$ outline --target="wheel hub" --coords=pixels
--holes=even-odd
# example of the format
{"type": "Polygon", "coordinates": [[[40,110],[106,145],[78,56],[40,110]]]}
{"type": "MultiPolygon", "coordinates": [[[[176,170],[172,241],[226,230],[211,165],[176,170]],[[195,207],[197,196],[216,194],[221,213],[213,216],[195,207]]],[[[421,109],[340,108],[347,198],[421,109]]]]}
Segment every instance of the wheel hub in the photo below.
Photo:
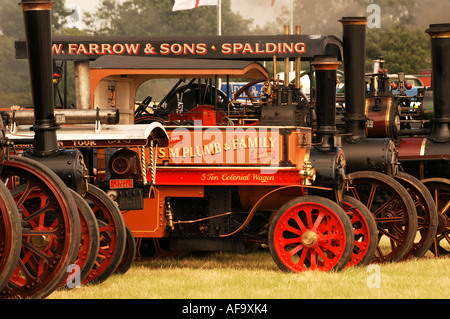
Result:
{"type": "Polygon", "coordinates": [[[441,234],[445,232],[449,224],[449,220],[447,215],[445,214],[438,214],[438,225],[437,234],[441,234]]]}
{"type": "Polygon", "coordinates": [[[38,235],[36,236],[31,236],[30,240],[29,241],[33,246],[41,250],[45,250],[50,245],[51,241],[51,239],[49,235],[38,235]]]}
{"type": "Polygon", "coordinates": [[[317,234],[313,231],[311,231],[309,230],[304,233],[301,238],[302,238],[302,244],[307,247],[311,247],[317,244],[318,240],[318,238],[317,234]]]}

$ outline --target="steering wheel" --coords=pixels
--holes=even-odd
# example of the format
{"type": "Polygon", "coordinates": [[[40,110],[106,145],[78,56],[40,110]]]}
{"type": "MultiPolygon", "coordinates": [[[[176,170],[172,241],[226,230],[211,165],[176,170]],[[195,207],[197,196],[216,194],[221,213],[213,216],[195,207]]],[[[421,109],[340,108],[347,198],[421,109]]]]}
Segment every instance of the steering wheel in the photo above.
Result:
{"type": "Polygon", "coordinates": [[[138,103],[135,104],[139,106],[138,107],[135,111],[135,118],[141,117],[144,113],[148,115],[150,115],[150,113],[146,110],[150,103],[152,99],[152,97],[151,96],[147,96],[142,102],[138,103]]]}
{"type": "MultiPolygon", "coordinates": [[[[173,113],[176,109],[178,104],[178,97],[180,97],[183,104],[183,108],[184,112],[187,112],[195,107],[199,105],[215,105],[214,97],[215,93],[215,87],[210,85],[202,84],[198,85],[198,83],[192,83],[192,84],[179,87],[167,98],[167,110],[173,113]]],[[[224,92],[217,88],[217,109],[226,109],[228,104],[228,98],[224,92]]]]}

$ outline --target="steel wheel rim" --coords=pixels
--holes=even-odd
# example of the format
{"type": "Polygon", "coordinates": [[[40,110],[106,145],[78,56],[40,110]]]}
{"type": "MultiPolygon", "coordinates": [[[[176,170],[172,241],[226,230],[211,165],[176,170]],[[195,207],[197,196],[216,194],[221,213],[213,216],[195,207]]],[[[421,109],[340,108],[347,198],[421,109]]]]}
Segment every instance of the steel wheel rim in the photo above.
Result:
{"type": "Polygon", "coordinates": [[[345,230],[341,220],[331,209],[322,204],[311,202],[303,202],[295,205],[286,210],[276,223],[275,227],[273,243],[277,254],[281,261],[290,271],[297,272],[302,272],[310,270],[315,270],[328,271],[332,269],[336,266],[343,256],[346,244],[345,230]]]}
{"type": "MultiPolygon", "coordinates": [[[[354,246],[351,259],[345,267],[353,267],[359,265],[365,265],[372,260],[374,252],[374,240],[373,236],[376,236],[376,222],[372,219],[373,224],[371,228],[367,219],[371,217],[364,215],[362,211],[355,204],[352,200],[357,200],[346,195],[343,200],[342,207],[350,219],[353,228],[355,240],[354,241],[354,246]]],[[[367,208],[367,213],[370,214],[370,212],[367,208]]]]}
{"type": "Polygon", "coordinates": [[[14,200],[6,187],[0,182],[0,190],[1,194],[0,199],[0,292],[8,282],[13,273],[13,272],[17,265],[20,255],[22,232],[20,222],[20,217],[14,200]]]}
{"type": "Polygon", "coordinates": [[[438,215],[438,227],[436,236],[430,250],[438,257],[450,254],[450,249],[445,247],[445,245],[450,246],[450,180],[441,178],[430,178],[422,181],[429,190],[435,202],[436,208],[438,215]]]}
{"type": "Polygon", "coordinates": [[[401,260],[411,249],[417,228],[417,215],[414,204],[407,191],[396,181],[392,177],[376,172],[359,172],[349,174],[349,194],[359,200],[370,210],[376,221],[378,230],[378,244],[373,261],[379,263],[397,261],[401,260]]]}
{"type": "Polygon", "coordinates": [[[411,250],[404,258],[408,258],[415,257],[420,258],[428,251],[436,235],[438,224],[438,217],[436,207],[431,194],[424,184],[411,175],[401,172],[399,172],[394,178],[403,185],[410,195],[413,200],[416,209],[418,220],[417,234],[411,250]]]}
{"type": "Polygon", "coordinates": [[[89,185],[85,198],[91,207],[92,210],[97,219],[99,227],[100,243],[96,261],[92,269],[82,283],[84,284],[90,282],[103,282],[108,276],[112,274],[117,267],[120,261],[124,251],[126,242],[125,227],[120,211],[118,211],[118,216],[113,215],[108,206],[105,200],[110,200],[113,206],[114,204],[104,192],[105,198],[100,197],[99,192],[103,192],[93,185],[89,185]]]}
{"type": "Polygon", "coordinates": [[[81,231],[81,235],[80,244],[76,261],[73,263],[80,268],[74,268],[72,272],[68,276],[64,283],[64,285],[68,284],[68,280],[72,279],[78,276],[79,282],[82,282],[93,268],[99,247],[99,229],[97,221],[95,218],[94,214],[88,204],[84,200],[82,196],[72,190],[71,192],[75,199],[77,206],[80,219],[81,231]]]}

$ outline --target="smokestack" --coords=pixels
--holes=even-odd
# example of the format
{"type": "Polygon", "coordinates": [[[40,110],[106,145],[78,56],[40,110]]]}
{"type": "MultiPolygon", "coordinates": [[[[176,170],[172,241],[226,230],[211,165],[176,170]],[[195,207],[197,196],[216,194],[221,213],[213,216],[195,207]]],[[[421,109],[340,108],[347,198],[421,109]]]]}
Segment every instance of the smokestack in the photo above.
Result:
{"type": "Polygon", "coordinates": [[[317,143],[320,143],[319,149],[324,150],[330,150],[335,148],[335,137],[337,133],[336,124],[336,83],[337,85],[336,72],[340,64],[336,57],[324,56],[317,56],[312,63],[315,70],[317,97],[316,107],[317,125],[317,143]]]}
{"type": "Polygon", "coordinates": [[[345,109],[346,135],[343,140],[342,147],[345,153],[347,164],[347,173],[363,170],[371,170],[381,172],[390,175],[395,174],[397,170],[397,151],[393,142],[390,138],[366,138],[366,124],[367,118],[365,114],[365,95],[366,91],[365,84],[365,66],[366,46],[365,42],[367,17],[343,17],[340,21],[343,26],[343,41],[344,63],[345,85],[345,109]]]}
{"type": "Polygon", "coordinates": [[[31,83],[35,120],[34,126],[31,128],[35,133],[35,148],[32,155],[43,156],[54,154],[58,151],[57,143],[56,130],[58,126],[55,121],[54,114],[54,101],[52,72],[53,68],[52,57],[51,18],[51,10],[52,2],[47,0],[23,0],[21,4],[23,11],[25,25],[27,46],[31,83]]]}
{"type": "Polygon", "coordinates": [[[344,63],[345,85],[345,103],[346,111],[345,115],[346,127],[346,133],[351,135],[346,136],[345,140],[350,143],[357,143],[366,138],[365,129],[367,118],[365,114],[365,64],[366,46],[365,42],[367,17],[343,17],[340,21],[343,26],[343,41],[344,63]]]}
{"type": "Polygon", "coordinates": [[[47,0],[22,0],[22,6],[25,25],[26,37],[34,111],[34,124],[31,128],[34,132],[34,149],[24,152],[23,156],[35,159],[53,170],[66,184],[70,188],[83,195],[87,189],[87,172],[82,155],[77,149],[59,149],[57,139],[56,131],[59,127],[56,123],[54,112],[53,69],[51,27],[51,10],[52,2],[47,0]]]}
{"type": "Polygon", "coordinates": [[[439,143],[443,143],[450,140],[450,54],[450,23],[444,24],[431,24],[430,27],[424,32],[428,33],[431,39],[432,65],[433,100],[434,104],[434,115],[432,129],[429,138],[432,141],[439,143]]]}

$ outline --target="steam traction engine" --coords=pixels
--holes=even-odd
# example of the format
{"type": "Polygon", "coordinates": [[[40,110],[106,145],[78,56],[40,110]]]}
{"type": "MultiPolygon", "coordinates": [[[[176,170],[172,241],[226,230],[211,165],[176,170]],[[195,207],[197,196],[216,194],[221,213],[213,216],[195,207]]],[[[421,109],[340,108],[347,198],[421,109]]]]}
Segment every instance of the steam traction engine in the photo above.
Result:
{"type": "MultiPolygon", "coordinates": [[[[2,228],[2,248],[0,268],[0,297],[45,297],[62,284],[65,278],[67,266],[75,260],[80,243],[80,221],[74,198],[69,190],[58,176],[47,167],[34,160],[22,157],[10,156],[6,147],[12,145],[5,136],[2,124],[1,149],[2,170],[1,174],[2,184],[2,228]],[[4,185],[10,188],[8,191],[4,185]]],[[[30,69],[36,115],[35,129],[40,146],[31,151],[42,154],[53,151],[51,143],[57,141],[51,137],[53,129],[52,115],[46,107],[52,106],[47,99],[52,93],[41,89],[37,83],[41,80],[44,86],[52,78],[45,68],[51,61],[51,53],[48,60],[39,61],[37,54],[30,61],[30,69]]],[[[30,53],[37,48],[38,43],[49,34],[45,25],[33,25],[37,21],[46,21],[49,17],[50,4],[45,2],[39,4],[23,1],[23,7],[30,53]]]]}
{"type": "Polygon", "coordinates": [[[396,144],[401,170],[413,176],[422,182],[415,182],[420,190],[415,192],[418,210],[419,224],[418,241],[414,242],[413,251],[415,256],[420,258],[430,247],[436,256],[448,253],[448,213],[445,207],[448,202],[448,147],[448,115],[446,110],[449,97],[444,88],[448,82],[447,71],[449,67],[448,60],[449,49],[447,35],[449,28],[448,24],[431,25],[426,31],[431,37],[432,68],[433,79],[431,88],[419,88],[416,95],[409,95],[405,93],[408,88],[403,73],[399,73],[399,79],[391,85],[385,71],[380,67],[380,72],[369,75],[370,85],[366,95],[366,104],[365,113],[373,123],[367,130],[369,136],[388,137],[396,144]]]}
{"type": "MultiPolygon", "coordinates": [[[[58,124],[64,123],[66,115],[72,121],[74,113],[78,124],[95,119],[95,123],[110,117],[114,123],[114,115],[104,114],[98,110],[70,113],[60,113],[55,117],[53,106],[53,94],[50,16],[51,2],[22,1],[24,15],[34,108],[34,112],[27,114],[26,125],[34,124],[28,134],[10,139],[15,134],[5,134],[2,125],[1,148],[1,180],[9,188],[1,191],[1,214],[0,294],[1,298],[43,298],[62,285],[70,284],[67,280],[76,278],[78,282],[101,281],[115,271],[122,271],[126,265],[121,265],[122,257],[128,262],[125,235],[126,227],[119,209],[105,193],[93,185],[88,184],[86,168],[82,154],[71,145],[67,148],[57,139],[58,124]],[[10,151],[20,152],[22,156],[10,155],[10,151]],[[100,233],[103,239],[100,247],[100,233]]],[[[11,130],[16,133],[16,113],[1,115],[11,130]]],[[[147,143],[151,132],[151,128],[144,139],[147,143]]]]}
{"type": "MultiPolygon", "coordinates": [[[[148,239],[168,251],[219,250],[232,250],[245,251],[256,244],[269,243],[274,260],[283,270],[300,271],[308,269],[342,269],[348,262],[352,254],[353,238],[352,226],[344,211],[335,201],[343,193],[345,160],[340,149],[329,145],[321,152],[311,148],[311,129],[298,125],[298,117],[289,119],[289,125],[272,125],[261,120],[252,126],[216,125],[218,112],[226,113],[226,109],[217,112],[212,108],[203,107],[200,113],[198,107],[188,110],[183,121],[191,119],[194,125],[166,126],[170,138],[168,147],[153,149],[150,158],[154,158],[156,164],[154,181],[155,185],[143,202],[143,210],[132,209],[124,212],[124,219],[136,238],[141,238],[141,249],[145,250],[148,239]],[[281,224],[291,225],[283,231],[281,224]],[[320,165],[322,169],[314,168],[312,163],[320,165]],[[143,218],[143,212],[151,214],[143,218]],[[325,233],[330,235],[330,240],[326,239],[325,233]],[[327,194],[327,198],[318,195],[327,194]],[[286,203],[281,210],[282,203],[286,203]]],[[[123,152],[112,155],[110,167],[113,179],[130,178],[130,171],[121,173],[113,163],[117,160],[130,162],[130,156],[123,152]]],[[[280,107],[281,112],[293,112],[293,104],[280,107]]],[[[152,173],[147,178],[151,180],[152,173]]]]}
{"type": "MultiPolygon", "coordinates": [[[[159,120],[165,124],[170,137],[169,147],[154,149],[148,157],[156,162],[155,185],[142,203],[143,210],[122,206],[125,221],[137,238],[141,253],[153,241],[158,250],[164,247],[168,251],[217,250],[245,250],[253,245],[268,242],[274,259],[281,269],[295,271],[310,269],[341,269],[353,255],[350,264],[366,263],[371,260],[375,247],[375,222],[367,209],[351,196],[343,200],[345,165],[345,156],[336,144],[335,119],[325,114],[334,114],[337,60],[323,58],[313,62],[319,76],[318,97],[318,147],[311,147],[312,130],[304,126],[307,102],[298,89],[287,83],[280,85],[274,81],[265,80],[266,93],[250,105],[224,103],[220,106],[214,87],[193,86],[193,93],[177,87],[170,91],[181,93],[174,106],[157,104],[147,109],[139,107],[136,123],[159,120]],[[342,217],[342,208],[331,202],[330,197],[348,212],[357,228],[357,249],[348,251],[343,247],[355,237],[335,236],[339,227],[348,228],[347,219],[342,217]],[[213,93],[210,105],[187,104],[191,100],[182,98],[189,96],[194,99],[213,93]],[[321,242],[330,231],[333,235],[333,243],[344,246],[334,249],[325,248],[330,242],[321,242]],[[283,230],[282,224],[288,224],[288,228],[283,230]]],[[[91,79],[98,82],[100,72],[104,80],[118,81],[122,73],[135,75],[140,85],[143,74],[155,74],[153,69],[129,70],[122,66],[135,65],[129,57],[103,57],[92,63],[91,79]]],[[[130,178],[134,176],[133,153],[124,150],[112,155],[109,166],[112,178],[104,188],[107,192],[121,194],[111,188],[111,181],[122,179],[124,185],[132,185],[130,178]],[[127,172],[113,165],[119,163],[129,163],[127,172]]],[[[234,65],[229,61],[199,60],[166,60],[161,62],[174,66],[180,61],[183,66],[176,73],[182,76],[196,64],[203,64],[202,74],[209,74],[208,66],[213,63],[219,69],[221,64],[234,65]]],[[[173,70],[165,70],[158,66],[160,74],[173,74],[173,70]]],[[[150,64],[154,58],[148,58],[143,64],[150,64]]],[[[170,102],[170,96],[163,99],[170,102]]]]}
{"type": "MultiPolygon", "coordinates": [[[[377,221],[378,233],[378,246],[375,260],[380,262],[401,260],[410,254],[417,234],[417,209],[413,199],[422,198],[421,192],[424,186],[412,176],[398,172],[398,152],[393,141],[386,137],[367,133],[368,119],[366,112],[369,101],[365,97],[365,43],[366,17],[347,17],[340,20],[343,26],[344,66],[345,82],[345,105],[339,124],[339,132],[343,135],[342,148],[346,155],[349,184],[349,190],[369,208],[377,221]]],[[[429,203],[423,202],[425,207],[429,203]]]]}
{"type": "MultiPolygon", "coordinates": [[[[321,141],[317,147],[312,147],[312,132],[298,114],[305,114],[306,102],[298,87],[294,88],[287,83],[281,86],[267,81],[268,94],[261,98],[262,107],[255,106],[250,110],[239,104],[221,110],[213,97],[211,105],[179,109],[168,120],[178,125],[165,127],[170,137],[168,147],[136,148],[132,145],[114,145],[110,154],[99,142],[99,136],[89,141],[96,141],[87,148],[79,144],[79,149],[94,150],[93,162],[87,155],[88,166],[94,177],[93,181],[119,203],[126,224],[137,238],[140,252],[145,245],[144,238],[156,242],[159,249],[165,242],[169,251],[248,249],[254,243],[268,242],[274,259],[281,269],[293,271],[341,269],[347,265],[370,261],[375,246],[367,244],[370,238],[373,243],[374,234],[367,227],[364,216],[369,211],[358,201],[349,197],[343,198],[345,169],[345,156],[336,143],[334,118],[324,116],[334,107],[337,59],[321,58],[314,62],[319,78],[318,91],[322,105],[327,105],[328,111],[318,112],[318,135],[321,141]],[[346,212],[354,218],[364,221],[355,231],[346,212]],[[357,253],[353,254],[355,232],[358,233],[357,253]],[[333,86],[332,94],[325,94],[333,86]]],[[[98,79],[114,79],[116,88],[131,87],[141,84],[143,79],[139,74],[144,72],[128,57],[103,57],[91,64],[91,83],[100,83],[90,88],[94,95],[103,84],[98,79]],[[96,76],[96,63],[112,63],[111,58],[116,60],[111,69],[100,67],[96,76]],[[121,64],[134,66],[132,70],[120,70],[121,64]],[[121,72],[128,72],[128,76],[120,76],[121,72]],[[124,87],[118,80],[126,80],[124,87]]],[[[203,85],[197,85],[196,96],[204,96],[203,85]]],[[[60,141],[68,140],[63,129],[58,132],[60,141]]],[[[339,49],[339,42],[332,39],[331,43],[339,49]]],[[[155,113],[146,115],[154,121],[155,113]]],[[[144,124],[133,124],[136,130],[144,124]]],[[[338,56],[339,50],[330,50],[338,56]]],[[[166,122],[168,118],[162,118],[159,122],[166,122]]],[[[316,37],[307,40],[324,40],[316,37]]]]}

